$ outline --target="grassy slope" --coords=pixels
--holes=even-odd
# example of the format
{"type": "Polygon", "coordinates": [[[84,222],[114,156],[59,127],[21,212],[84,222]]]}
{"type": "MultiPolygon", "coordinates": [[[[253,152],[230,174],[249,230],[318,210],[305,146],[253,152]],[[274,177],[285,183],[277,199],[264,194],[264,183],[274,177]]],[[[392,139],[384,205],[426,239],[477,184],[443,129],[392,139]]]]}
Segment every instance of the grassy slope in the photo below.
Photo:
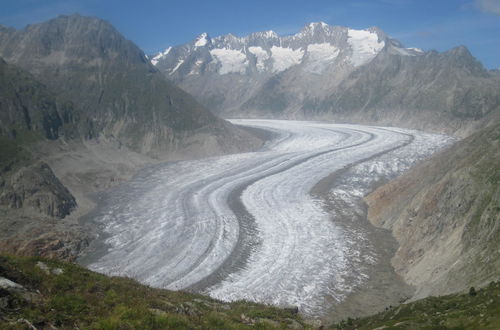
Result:
{"type": "MultiPolygon", "coordinates": [[[[248,302],[223,303],[200,295],[149,288],[131,279],[116,277],[109,277],[89,271],[73,264],[38,258],[0,256],[0,275],[22,285],[31,292],[31,297],[26,301],[27,293],[7,294],[6,290],[0,289],[0,329],[25,329],[28,322],[39,329],[55,327],[60,328],[125,329],[243,329],[248,328],[261,329],[302,327],[303,321],[291,311],[248,302]],[[36,264],[41,260],[51,271],[50,275],[36,264]],[[53,274],[58,267],[64,272],[59,275],[53,274]]],[[[349,319],[331,328],[340,329],[500,329],[500,282],[492,282],[489,286],[478,290],[476,295],[458,294],[439,297],[432,297],[395,307],[373,316],[357,319],[349,319]]]]}
{"type": "Polygon", "coordinates": [[[246,302],[224,303],[199,295],[150,288],[130,279],[106,276],[92,272],[76,265],[38,258],[0,256],[0,275],[22,285],[31,292],[40,292],[31,296],[30,302],[22,298],[20,294],[6,296],[6,291],[0,288],[0,329],[23,329],[29,323],[17,320],[24,319],[39,329],[55,327],[59,328],[126,329],[154,329],[177,328],[205,329],[286,328],[292,325],[297,326],[302,323],[301,319],[292,311],[246,302]],[[48,274],[36,264],[39,260],[45,263],[51,271],[58,268],[62,269],[64,273],[57,275],[52,273],[48,274]]]}
{"type": "Polygon", "coordinates": [[[468,294],[457,294],[439,297],[430,297],[411,303],[391,308],[386,311],[373,316],[354,320],[350,319],[334,326],[333,328],[340,329],[455,329],[500,329],[500,282],[491,282],[488,286],[478,290],[476,295],[472,296],[468,294]]]}

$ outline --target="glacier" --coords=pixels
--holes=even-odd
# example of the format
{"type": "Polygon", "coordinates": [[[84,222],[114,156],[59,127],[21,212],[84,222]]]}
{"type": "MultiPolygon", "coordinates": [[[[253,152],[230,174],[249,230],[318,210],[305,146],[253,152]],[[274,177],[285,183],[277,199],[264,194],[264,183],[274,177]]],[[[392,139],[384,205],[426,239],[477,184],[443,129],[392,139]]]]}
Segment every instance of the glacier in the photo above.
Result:
{"type": "Polygon", "coordinates": [[[419,160],[450,143],[451,139],[446,136],[404,129],[305,121],[232,119],[234,124],[267,130],[273,135],[260,151],[197,160],[170,162],[145,169],[129,182],[113,189],[103,195],[95,214],[95,221],[101,226],[106,249],[87,265],[90,269],[111,275],[129,276],[154,287],[202,292],[218,299],[229,301],[242,299],[282,306],[296,305],[306,315],[317,316],[324,312],[325,296],[339,303],[368,277],[366,270],[378,257],[375,253],[360,256],[361,247],[370,246],[362,232],[350,232],[342,223],[346,219],[323,206],[328,196],[342,200],[355,211],[363,197],[377,180],[397,175],[419,160]],[[333,173],[342,173],[323,197],[312,193],[318,183],[333,173]]]}

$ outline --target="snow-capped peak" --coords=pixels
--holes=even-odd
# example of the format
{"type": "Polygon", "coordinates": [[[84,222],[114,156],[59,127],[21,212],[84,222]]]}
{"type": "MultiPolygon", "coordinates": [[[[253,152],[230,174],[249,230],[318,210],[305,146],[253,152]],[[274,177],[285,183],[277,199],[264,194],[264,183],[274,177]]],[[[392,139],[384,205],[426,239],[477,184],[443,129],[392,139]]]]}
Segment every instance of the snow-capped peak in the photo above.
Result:
{"type": "Polygon", "coordinates": [[[271,39],[269,38],[279,38],[278,34],[275,32],[271,30],[267,30],[269,31],[264,31],[255,33],[254,35],[259,37],[271,39]]]}
{"type": "Polygon", "coordinates": [[[203,33],[199,35],[195,40],[194,46],[197,47],[201,47],[205,46],[208,42],[207,37],[208,39],[208,35],[207,33],[203,33]]]}
{"type": "Polygon", "coordinates": [[[168,55],[172,48],[173,47],[168,47],[164,52],[160,52],[155,56],[151,59],[151,63],[156,66],[156,65],[161,59],[167,55],[168,55]]]}
{"type": "MultiPolygon", "coordinates": [[[[321,41],[321,42],[325,41],[325,37],[327,38],[331,35],[335,28],[335,27],[331,26],[324,22],[314,22],[307,25],[306,25],[296,34],[293,37],[298,39],[306,37],[314,37],[320,35],[324,36],[323,37],[321,41]]],[[[321,40],[316,40],[319,41],[321,40]]]]}
{"type": "Polygon", "coordinates": [[[419,53],[423,53],[424,51],[422,49],[413,47],[411,47],[406,49],[411,50],[419,53]]]}
{"type": "Polygon", "coordinates": [[[309,24],[309,28],[314,30],[318,27],[320,27],[325,28],[330,26],[327,23],[323,22],[313,22],[309,24]]]}
{"type": "Polygon", "coordinates": [[[418,50],[406,49],[396,40],[389,38],[383,31],[376,27],[363,30],[359,30],[338,26],[333,26],[321,21],[307,24],[296,35],[280,36],[275,32],[271,30],[256,32],[244,37],[239,37],[232,34],[228,34],[212,38],[206,33],[202,33],[189,44],[177,46],[170,53],[170,49],[154,57],[151,62],[162,70],[171,74],[175,73],[179,75],[188,74],[192,75],[209,73],[228,74],[252,74],[256,72],[271,74],[287,70],[292,67],[300,65],[302,69],[310,73],[321,74],[343,63],[349,63],[354,67],[359,67],[368,63],[373,59],[384,49],[394,54],[413,56],[421,54],[418,50]],[[181,65],[183,70],[178,70],[181,65]]]}

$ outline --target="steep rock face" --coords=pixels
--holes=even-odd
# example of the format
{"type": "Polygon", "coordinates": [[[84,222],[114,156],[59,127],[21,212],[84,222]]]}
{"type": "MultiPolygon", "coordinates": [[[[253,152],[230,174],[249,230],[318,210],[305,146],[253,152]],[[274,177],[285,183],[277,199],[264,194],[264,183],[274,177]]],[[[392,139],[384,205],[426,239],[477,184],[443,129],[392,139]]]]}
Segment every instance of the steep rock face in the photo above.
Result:
{"type": "Polygon", "coordinates": [[[500,277],[500,252],[498,248],[500,237],[500,125],[497,123],[469,137],[411,170],[406,174],[373,192],[366,199],[369,206],[368,217],[374,224],[391,230],[401,246],[393,259],[393,264],[397,272],[403,276],[405,280],[417,287],[416,297],[445,294],[467,289],[471,286],[481,286],[500,277]]]}
{"type": "Polygon", "coordinates": [[[68,228],[64,229],[60,228],[55,229],[53,225],[47,224],[38,224],[31,226],[24,231],[17,232],[16,234],[8,237],[3,237],[0,241],[0,252],[6,254],[24,256],[40,256],[48,258],[74,262],[79,253],[87,247],[92,239],[92,235],[84,230],[84,228],[68,228]]]}
{"type": "Polygon", "coordinates": [[[8,64],[0,57],[0,135],[14,140],[25,138],[27,134],[33,137],[44,138],[52,140],[59,138],[63,124],[69,124],[72,120],[72,115],[73,107],[71,103],[61,103],[48,88],[39,82],[31,75],[15,66],[8,64]]]}
{"type": "Polygon", "coordinates": [[[335,93],[311,109],[323,113],[332,111],[340,117],[348,119],[354,117],[360,120],[380,122],[380,123],[428,129],[438,129],[454,132],[468,126],[482,127],[500,112],[500,80],[489,74],[465,47],[458,47],[444,53],[430,52],[420,56],[407,57],[386,53],[379,54],[370,64],[360,68],[341,83],[335,93]]]}
{"type": "Polygon", "coordinates": [[[71,194],[56,177],[48,165],[42,162],[38,162],[27,167],[23,167],[11,176],[3,185],[0,195],[0,204],[6,205],[11,208],[18,209],[23,207],[32,209],[36,212],[52,217],[63,218],[71,212],[76,206],[75,198],[71,194]]]}
{"type": "Polygon", "coordinates": [[[271,31],[257,33],[241,38],[230,35],[212,38],[204,33],[188,44],[170,48],[152,58],[152,63],[168,77],[215,111],[227,116],[247,116],[291,118],[324,118],[355,122],[390,124],[452,132],[467,135],[469,130],[484,126],[493,114],[500,112],[500,78],[493,71],[489,72],[462,46],[443,53],[425,52],[415,48],[405,48],[396,40],[390,38],[377,28],[358,30],[321,23],[311,23],[295,35],[282,37],[271,31]]]}
{"type": "Polygon", "coordinates": [[[193,153],[207,154],[229,152],[251,147],[257,144],[253,138],[228,123],[220,120],[207,111],[186,93],[165,80],[161,74],[151,65],[141,50],[121,35],[108,23],[98,19],[75,15],[59,17],[44,23],[31,25],[22,30],[0,29],[0,54],[7,62],[15,64],[28,71],[52,90],[77,105],[74,114],[79,134],[85,138],[112,137],[131,149],[141,153],[159,157],[166,154],[181,153],[186,149],[193,153]]]}

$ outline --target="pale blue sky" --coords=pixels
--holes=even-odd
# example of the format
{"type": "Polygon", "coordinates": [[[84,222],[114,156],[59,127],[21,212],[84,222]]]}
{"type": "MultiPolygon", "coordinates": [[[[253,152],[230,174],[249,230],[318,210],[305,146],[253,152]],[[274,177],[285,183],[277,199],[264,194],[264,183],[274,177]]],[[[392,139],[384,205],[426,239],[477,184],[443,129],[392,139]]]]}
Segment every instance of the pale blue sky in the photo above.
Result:
{"type": "Polygon", "coordinates": [[[28,24],[43,21],[61,14],[78,13],[102,18],[110,22],[129,39],[133,41],[150,55],[169,46],[186,43],[202,32],[207,32],[212,36],[229,33],[241,36],[257,31],[272,29],[280,34],[291,34],[296,32],[307,23],[314,21],[323,21],[329,24],[347,26],[354,28],[367,28],[373,26],[378,26],[391,36],[401,41],[405,46],[443,51],[459,45],[465,45],[488,68],[500,68],[500,0],[318,0],[265,0],[217,0],[207,1],[185,0],[149,1],[103,0],[2,0],[0,15],[0,24],[21,28],[28,24]]]}

